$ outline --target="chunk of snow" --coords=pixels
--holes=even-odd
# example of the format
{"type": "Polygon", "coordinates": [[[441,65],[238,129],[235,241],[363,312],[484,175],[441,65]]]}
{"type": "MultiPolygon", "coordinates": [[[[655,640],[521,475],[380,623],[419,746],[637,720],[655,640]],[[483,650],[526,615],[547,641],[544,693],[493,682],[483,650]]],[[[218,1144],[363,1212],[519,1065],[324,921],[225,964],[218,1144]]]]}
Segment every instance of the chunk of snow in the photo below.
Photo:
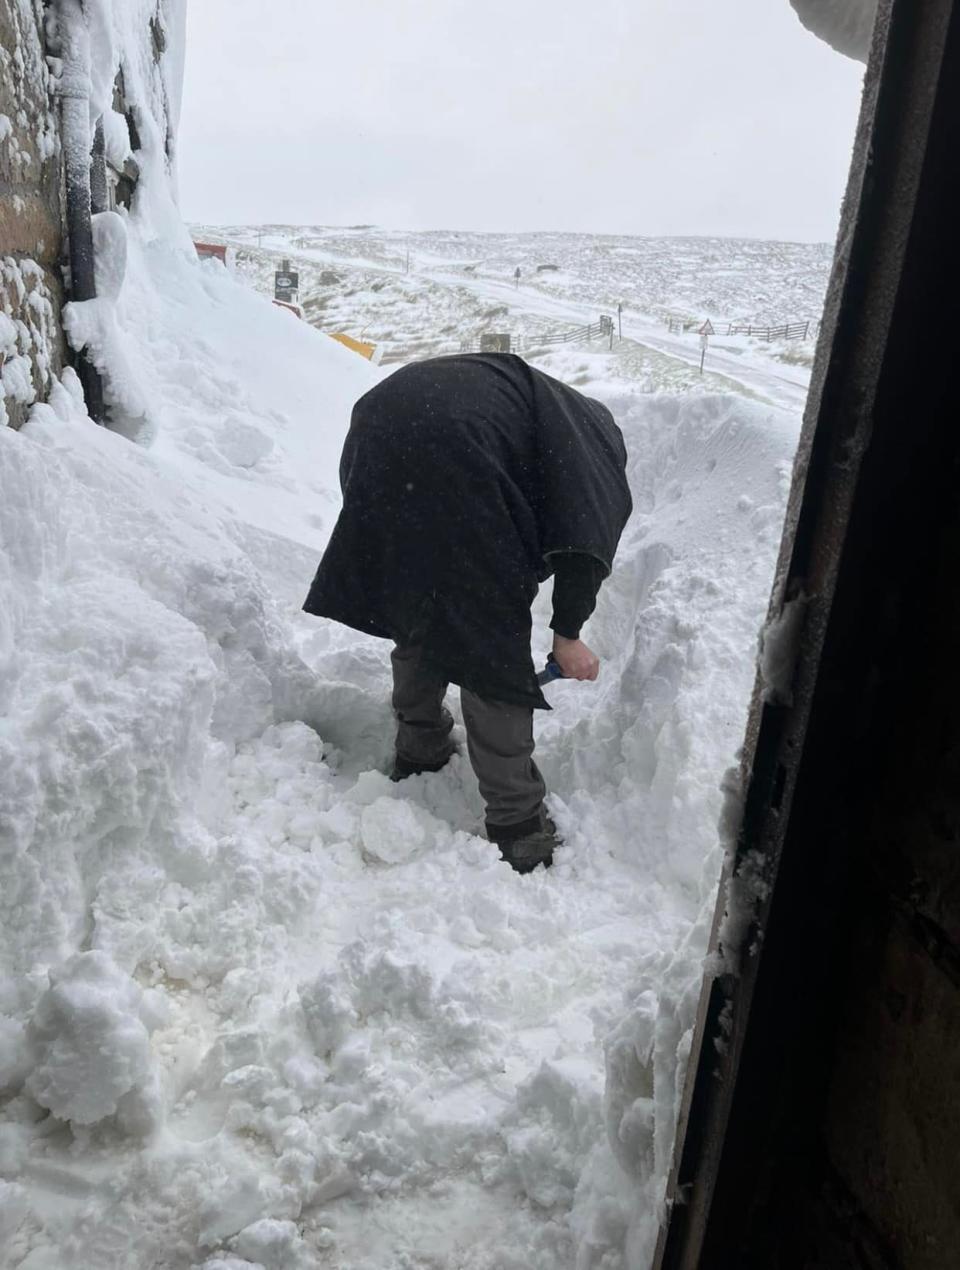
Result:
{"type": "Polygon", "coordinates": [[[29,359],[24,356],[13,356],[3,362],[0,372],[0,381],[2,381],[2,395],[24,404],[32,403],[36,396],[32,378],[32,367],[29,359]]]}
{"type": "Polygon", "coordinates": [[[573,1060],[556,1060],[542,1063],[538,1071],[518,1089],[515,1111],[504,1126],[508,1158],[524,1191],[533,1202],[544,1208],[570,1204],[582,1169],[582,1163],[596,1139],[601,1112],[602,1097],[599,1075],[592,1066],[573,1060]]]}
{"type": "Polygon", "coordinates": [[[5,357],[13,355],[17,348],[17,329],[10,317],[0,310],[0,351],[5,357]]]}
{"type": "Polygon", "coordinates": [[[103,952],[79,953],[50,975],[50,987],[40,999],[28,1024],[27,1034],[33,1065],[25,1086],[33,1098],[59,1118],[80,1125],[91,1125],[116,1112],[125,1098],[128,1111],[137,1112],[136,1103],[150,1100],[153,1071],[148,1028],[142,1018],[143,993],[139,987],[103,952]]]}
{"type": "Polygon", "coordinates": [[[789,706],[793,701],[792,686],[808,602],[808,598],[802,595],[785,602],[779,614],[765,625],[760,635],[759,664],[764,700],[771,704],[789,706]]]}
{"type": "Polygon", "coordinates": [[[0,1095],[18,1091],[29,1071],[31,1059],[27,1044],[25,1027],[22,1021],[0,1014],[0,1095]]]}
{"type": "Polygon", "coordinates": [[[300,986],[298,993],[309,1033],[313,1041],[316,1054],[322,1057],[338,1049],[356,1026],[357,1017],[350,1002],[340,989],[338,978],[330,972],[325,972],[311,983],[300,986]]]}
{"type": "Polygon", "coordinates": [[[294,1222],[265,1218],[248,1226],[236,1236],[233,1242],[235,1250],[242,1256],[263,1266],[265,1270],[308,1270],[313,1261],[294,1222]]]}
{"type": "Polygon", "coordinates": [[[423,814],[409,803],[382,796],[364,808],[361,817],[361,832],[364,850],[375,859],[383,863],[396,864],[408,859],[425,845],[427,837],[423,814]]]}
{"type": "Polygon", "coordinates": [[[719,932],[719,941],[725,970],[730,973],[737,972],[741,956],[745,950],[746,940],[755,920],[758,904],[767,898],[769,891],[770,860],[762,853],[754,850],[746,853],[739,859],[734,874],[728,879],[724,898],[724,913],[719,932]]]}
{"type": "Polygon", "coordinates": [[[97,298],[116,301],[119,297],[126,273],[127,261],[127,232],[124,220],[117,212],[105,211],[91,217],[95,267],[95,281],[97,298]]]}
{"type": "Polygon", "coordinates": [[[104,111],[102,118],[104,136],[105,154],[108,162],[118,171],[122,171],[125,162],[131,154],[130,134],[126,118],[111,107],[104,111]]]}
{"type": "Polygon", "coordinates": [[[215,1193],[203,1197],[199,1205],[198,1215],[200,1224],[199,1237],[201,1245],[215,1245],[235,1234],[262,1216],[269,1203],[262,1181],[248,1170],[243,1170],[220,1186],[215,1193]]]}
{"type": "Polygon", "coordinates": [[[650,1175],[653,1164],[654,1119],[654,1079],[653,1054],[659,1001],[653,991],[641,993],[630,1012],[605,1039],[606,1075],[604,1108],[609,1140],[616,1157],[625,1171],[636,1176],[650,1175]]]}
{"type": "Polygon", "coordinates": [[[0,1180],[0,1249],[9,1247],[9,1243],[24,1221],[29,1211],[29,1200],[27,1191],[22,1185],[0,1180]]]}

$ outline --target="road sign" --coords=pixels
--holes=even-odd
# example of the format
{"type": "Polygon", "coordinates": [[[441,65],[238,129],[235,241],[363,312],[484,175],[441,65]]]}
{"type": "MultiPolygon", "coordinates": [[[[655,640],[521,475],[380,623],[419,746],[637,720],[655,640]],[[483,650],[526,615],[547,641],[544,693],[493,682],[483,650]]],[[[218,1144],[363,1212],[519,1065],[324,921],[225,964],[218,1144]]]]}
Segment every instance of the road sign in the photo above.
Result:
{"type": "Polygon", "coordinates": [[[299,277],[298,272],[291,270],[289,260],[283,259],[280,268],[275,271],[275,299],[286,302],[291,301],[299,289],[299,277]]]}
{"type": "Polygon", "coordinates": [[[699,329],[701,354],[700,363],[700,373],[703,374],[705,356],[709,343],[709,337],[715,333],[712,324],[708,318],[699,329]]]}

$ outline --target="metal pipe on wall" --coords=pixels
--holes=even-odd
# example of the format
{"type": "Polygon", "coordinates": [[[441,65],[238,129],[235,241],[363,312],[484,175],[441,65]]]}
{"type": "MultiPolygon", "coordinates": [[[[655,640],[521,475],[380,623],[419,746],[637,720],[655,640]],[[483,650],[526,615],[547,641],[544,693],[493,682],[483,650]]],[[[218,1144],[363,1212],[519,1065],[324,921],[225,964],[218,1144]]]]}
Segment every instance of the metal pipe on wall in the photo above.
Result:
{"type": "MultiPolygon", "coordinates": [[[[69,293],[71,300],[82,302],[96,297],[95,265],[91,217],[91,170],[92,142],[90,126],[89,80],[90,64],[89,34],[80,0],[58,0],[57,11],[62,66],[59,88],[70,278],[69,293]]],[[[105,414],[102,379],[84,352],[77,354],[77,372],[80,379],[88,412],[96,422],[103,422],[105,414]]]]}

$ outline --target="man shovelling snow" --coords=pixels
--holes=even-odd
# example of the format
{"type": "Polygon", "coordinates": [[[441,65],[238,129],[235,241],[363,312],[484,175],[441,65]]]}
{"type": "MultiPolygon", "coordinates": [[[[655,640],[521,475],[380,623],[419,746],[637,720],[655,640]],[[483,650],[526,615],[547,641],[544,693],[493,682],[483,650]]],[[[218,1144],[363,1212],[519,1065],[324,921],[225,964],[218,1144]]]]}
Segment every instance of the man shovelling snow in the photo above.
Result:
{"type": "Polygon", "coordinates": [[[508,354],[450,356],[409,365],[396,372],[356,402],[339,467],[344,505],[304,606],[305,611],[393,641],[393,704],[398,720],[394,779],[440,769],[454,753],[452,717],[442,704],[449,682],[460,685],[469,756],[485,802],[487,835],[520,873],[551,862],[557,831],[544,809],[545,784],[533,759],[533,709],[548,707],[535,675],[530,649],[531,605],[540,584],[553,573],[553,655],[564,677],[595,680],[600,660],[578,637],[612,562],[631,508],[622,435],[607,408],[508,354]]]}

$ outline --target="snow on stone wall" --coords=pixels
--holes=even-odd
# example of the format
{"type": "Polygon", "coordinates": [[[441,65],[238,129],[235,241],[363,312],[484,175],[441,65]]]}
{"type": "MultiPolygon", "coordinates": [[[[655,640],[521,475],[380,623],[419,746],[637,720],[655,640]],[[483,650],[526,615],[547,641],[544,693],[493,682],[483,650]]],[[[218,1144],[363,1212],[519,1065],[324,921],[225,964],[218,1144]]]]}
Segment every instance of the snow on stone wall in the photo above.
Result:
{"type": "Polygon", "coordinates": [[[61,291],[58,264],[61,239],[58,175],[58,124],[51,97],[52,86],[43,44],[43,7],[40,0],[0,0],[0,248],[4,254],[0,258],[0,427],[22,423],[32,402],[47,396],[63,361],[59,326],[61,291]]]}
{"type": "Polygon", "coordinates": [[[59,325],[59,296],[55,280],[44,267],[32,257],[0,256],[0,427],[22,422],[30,405],[47,397],[61,364],[61,339],[59,325]]]}
{"type": "MultiPolygon", "coordinates": [[[[95,124],[102,119],[108,160],[118,170],[132,156],[142,172],[137,197],[140,229],[146,236],[189,242],[175,210],[175,126],[179,114],[184,48],[185,0],[60,0],[49,8],[37,0],[0,0],[0,243],[5,254],[0,261],[0,425],[21,425],[32,402],[46,400],[63,362],[60,261],[64,231],[59,187],[61,143],[80,168],[87,169],[95,124]],[[89,111],[75,137],[62,138],[57,96],[62,92],[79,93],[89,100],[89,111]],[[136,155],[129,121],[136,127],[136,155]],[[115,98],[125,107],[116,111],[115,98]]],[[[110,376],[109,358],[100,350],[91,350],[110,376]]]]}
{"type": "Polygon", "coordinates": [[[141,247],[157,241],[192,255],[191,241],[177,211],[175,188],[175,121],[179,113],[183,60],[184,0],[87,0],[59,0],[55,41],[61,53],[60,88],[65,94],[82,94],[89,101],[88,113],[72,114],[63,140],[67,164],[86,169],[95,126],[102,124],[108,165],[118,172],[132,159],[138,174],[129,216],[125,208],[93,216],[93,232],[97,298],[66,305],[63,324],[73,349],[84,352],[102,376],[109,425],[140,441],[152,439],[144,390],[117,323],[117,313],[126,271],[128,233],[141,247]]]}
{"type": "Polygon", "coordinates": [[[790,0],[802,23],[817,36],[828,43],[839,52],[861,61],[867,61],[877,9],[877,0],[790,0]]]}

